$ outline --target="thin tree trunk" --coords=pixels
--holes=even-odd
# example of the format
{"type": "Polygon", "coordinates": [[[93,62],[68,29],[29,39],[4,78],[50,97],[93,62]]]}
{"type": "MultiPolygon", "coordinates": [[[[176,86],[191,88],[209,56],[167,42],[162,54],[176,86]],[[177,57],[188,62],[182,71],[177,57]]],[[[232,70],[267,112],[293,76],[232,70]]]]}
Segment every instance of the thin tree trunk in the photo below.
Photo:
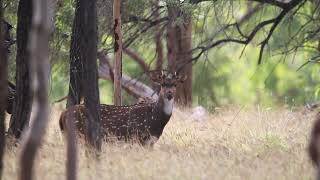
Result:
{"type": "MultiPolygon", "coordinates": [[[[81,99],[83,96],[82,85],[83,81],[82,77],[83,69],[83,55],[81,49],[81,38],[83,38],[81,33],[82,17],[83,11],[82,13],[83,8],[80,9],[80,2],[76,1],[75,13],[73,22],[72,31],[70,50],[70,60],[69,71],[70,77],[69,88],[69,92],[67,98],[67,108],[74,105],[81,103],[81,99]]],[[[77,150],[74,123],[73,121],[67,121],[67,128],[68,128],[66,136],[67,144],[67,150],[66,173],[66,180],[76,180],[77,176],[76,175],[77,169],[76,165],[77,157],[77,150]]],[[[69,114],[67,118],[70,119],[71,114],[69,114]]]]}
{"type": "MultiPolygon", "coordinates": [[[[76,180],[77,178],[76,173],[77,171],[76,172],[77,165],[76,167],[77,157],[77,149],[76,140],[75,125],[73,121],[68,121],[66,122],[67,130],[67,164],[66,162],[67,175],[66,179],[69,180],[76,180]]],[[[76,119],[75,117],[71,117],[75,115],[76,114],[72,112],[68,114],[67,115],[67,119],[76,119]]]]}
{"type": "MultiPolygon", "coordinates": [[[[5,147],[5,112],[7,104],[6,105],[7,97],[7,68],[8,64],[7,59],[7,51],[5,47],[4,40],[4,36],[5,34],[3,26],[4,21],[0,21],[2,23],[0,27],[0,180],[2,179],[3,165],[3,159],[5,147]]],[[[3,19],[3,2],[4,1],[0,0],[0,20],[3,19]]]]}
{"type": "Polygon", "coordinates": [[[86,138],[89,144],[94,147],[99,151],[101,150],[100,124],[100,105],[98,83],[97,58],[97,23],[96,0],[78,0],[79,5],[80,17],[81,21],[79,29],[81,30],[79,48],[81,61],[83,62],[82,66],[83,70],[82,77],[82,86],[84,99],[84,103],[87,111],[88,121],[84,124],[86,124],[86,138]]]}
{"type": "Polygon", "coordinates": [[[50,72],[48,55],[49,51],[49,39],[50,33],[52,29],[51,19],[54,18],[49,15],[50,10],[49,8],[49,4],[47,0],[34,0],[33,5],[34,13],[29,45],[30,51],[30,72],[32,72],[32,80],[33,84],[32,91],[36,101],[33,105],[36,114],[32,122],[33,122],[31,127],[30,132],[22,149],[22,152],[20,160],[20,167],[19,180],[29,180],[33,179],[33,164],[38,148],[40,144],[46,128],[48,121],[48,93],[49,71],[50,72]]]}
{"type": "Polygon", "coordinates": [[[113,18],[114,22],[113,23],[114,29],[113,27],[114,33],[114,54],[115,52],[114,61],[114,105],[121,105],[122,103],[121,86],[122,66],[122,43],[121,24],[121,14],[120,10],[121,6],[121,0],[114,0],[113,7],[113,18]]]}
{"type": "Polygon", "coordinates": [[[29,125],[29,121],[31,112],[32,96],[31,96],[29,68],[28,69],[30,59],[30,55],[28,50],[29,34],[31,25],[32,11],[33,7],[32,6],[32,0],[19,0],[18,14],[17,35],[17,44],[16,67],[16,95],[14,103],[13,111],[10,122],[9,133],[13,135],[17,138],[20,138],[21,133],[25,127],[29,125]]]}

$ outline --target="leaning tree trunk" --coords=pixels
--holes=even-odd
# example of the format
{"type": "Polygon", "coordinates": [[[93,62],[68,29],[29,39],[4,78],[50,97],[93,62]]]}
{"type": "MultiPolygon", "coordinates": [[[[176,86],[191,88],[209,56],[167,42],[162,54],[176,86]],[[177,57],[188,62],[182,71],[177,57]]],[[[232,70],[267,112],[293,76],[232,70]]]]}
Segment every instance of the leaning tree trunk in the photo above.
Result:
{"type": "Polygon", "coordinates": [[[79,50],[80,54],[77,54],[83,63],[82,84],[83,93],[84,97],[84,103],[87,110],[88,122],[86,122],[86,134],[86,138],[89,144],[96,148],[97,150],[101,150],[100,124],[100,105],[98,83],[97,58],[97,23],[96,4],[96,0],[77,0],[77,11],[78,11],[76,19],[79,18],[81,22],[79,25],[80,32],[80,37],[79,50]]]}
{"type": "Polygon", "coordinates": [[[190,62],[192,56],[191,52],[192,44],[191,38],[192,34],[192,24],[191,17],[178,17],[181,13],[178,7],[169,7],[168,10],[169,16],[171,19],[167,27],[167,50],[168,66],[171,71],[179,71],[180,76],[186,75],[187,77],[186,81],[182,84],[180,84],[177,88],[176,98],[176,102],[180,105],[190,107],[192,104],[192,64],[186,62],[190,62]],[[184,24],[179,25],[174,21],[178,18],[185,18],[184,24]]]}
{"type": "Polygon", "coordinates": [[[28,50],[29,34],[30,29],[31,25],[32,11],[33,7],[32,6],[32,0],[19,0],[18,14],[17,35],[17,45],[16,68],[16,94],[13,111],[10,122],[9,133],[13,135],[17,138],[20,138],[21,132],[23,131],[24,127],[28,125],[31,111],[32,98],[31,94],[30,85],[29,69],[28,68],[30,59],[30,55],[28,50]]]}
{"type": "Polygon", "coordinates": [[[32,91],[36,101],[33,105],[36,114],[32,122],[33,122],[27,138],[25,143],[22,149],[20,163],[21,168],[20,169],[19,180],[29,180],[33,179],[33,175],[32,171],[33,167],[33,162],[35,158],[37,150],[40,144],[46,128],[48,119],[48,93],[49,71],[50,72],[48,55],[49,51],[49,38],[52,27],[52,16],[48,14],[50,13],[49,2],[46,0],[34,0],[33,3],[34,14],[33,18],[32,29],[30,35],[29,49],[30,51],[30,69],[32,73],[32,80],[33,84],[32,91]]]}
{"type": "Polygon", "coordinates": [[[3,165],[3,160],[5,145],[5,115],[7,96],[7,51],[5,47],[4,39],[4,28],[3,23],[5,22],[1,20],[3,17],[3,2],[4,1],[0,0],[0,24],[1,22],[0,29],[0,179],[2,179],[3,165]]]}

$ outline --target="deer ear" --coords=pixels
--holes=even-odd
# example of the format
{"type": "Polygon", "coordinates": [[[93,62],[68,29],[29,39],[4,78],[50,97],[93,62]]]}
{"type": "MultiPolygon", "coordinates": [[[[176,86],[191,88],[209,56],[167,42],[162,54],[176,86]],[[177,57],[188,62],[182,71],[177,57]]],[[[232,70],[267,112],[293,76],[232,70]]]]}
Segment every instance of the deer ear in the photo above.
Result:
{"type": "Polygon", "coordinates": [[[180,74],[177,78],[177,81],[181,83],[183,83],[187,78],[187,76],[186,75],[180,76],[180,74]]]}
{"type": "Polygon", "coordinates": [[[161,84],[160,83],[162,82],[163,76],[161,73],[157,72],[158,73],[152,73],[150,74],[150,78],[153,82],[161,84]]]}

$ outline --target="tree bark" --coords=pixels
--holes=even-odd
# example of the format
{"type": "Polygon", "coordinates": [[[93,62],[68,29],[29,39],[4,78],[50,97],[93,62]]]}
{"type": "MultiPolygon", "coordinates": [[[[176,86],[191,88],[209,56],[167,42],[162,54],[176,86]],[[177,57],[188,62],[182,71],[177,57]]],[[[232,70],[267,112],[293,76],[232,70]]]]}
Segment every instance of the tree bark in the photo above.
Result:
{"type": "Polygon", "coordinates": [[[49,37],[52,29],[52,25],[51,20],[53,17],[49,14],[50,10],[48,0],[34,0],[33,5],[34,13],[32,21],[32,29],[31,29],[29,46],[30,54],[30,69],[32,80],[33,87],[32,88],[32,92],[35,98],[35,102],[33,105],[36,114],[32,122],[33,122],[30,130],[29,135],[22,149],[20,161],[20,167],[19,180],[29,180],[33,179],[33,164],[38,148],[40,144],[46,128],[48,120],[48,93],[49,71],[50,71],[49,64],[48,53],[49,55],[49,37]]]}
{"type": "Polygon", "coordinates": [[[30,87],[30,78],[28,66],[29,66],[30,56],[28,49],[29,34],[31,25],[32,11],[33,7],[32,6],[32,0],[19,0],[18,14],[17,35],[17,44],[16,67],[16,95],[14,104],[13,111],[10,122],[9,133],[10,134],[17,138],[20,138],[21,133],[26,126],[28,126],[30,117],[32,100],[31,92],[30,87]]]}
{"type": "Polygon", "coordinates": [[[79,26],[80,32],[79,54],[78,55],[82,62],[83,73],[82,74],[82,85],[84,100],[84,102],[87,112],[88,119],[87,117],[88,122],[86,122],[86,138],[88,143],[99,151],[101,150],[100,123],[100,105],[98,83],[97,58],[97,23],[96,0],[77,0],[78,6],[79,14],[76,14],[81,21],[79,26]]]}
{"type": "MultiPolygon", "coordinates": [[[[5,37],[4,38],[5,34],[4,27],[3,25],[4,21],[0,21],[1,22],[0,31],[0,179],[2,179],[3,165],[3,159],[5,147],[5,112],[7,105],[6,100],[7,102],[7,68],[8,64],[7,59],[7,52],[4,41],[5,37]]],[[[0,0],[0,20],[3,19],[3,2],[4,1],[0,0]]]]}
{"type": "Polygon", "coordinates": [[[114,41],[114,54],[115,52],[114,59],[114,105],[121,105],[122,103],[121,86],[122,66],[122,43],[121,24],[121,0],[114,0],[113,7],[113,19],[114,41]]]}

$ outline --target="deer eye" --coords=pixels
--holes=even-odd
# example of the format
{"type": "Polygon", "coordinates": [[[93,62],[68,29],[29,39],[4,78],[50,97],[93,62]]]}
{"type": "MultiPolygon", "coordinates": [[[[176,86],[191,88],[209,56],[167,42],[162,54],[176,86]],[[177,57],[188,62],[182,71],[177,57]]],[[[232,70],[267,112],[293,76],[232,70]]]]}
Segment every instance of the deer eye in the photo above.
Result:
{"type": "Polygon", "coordinates": [[[163,83],[162,86],[165,87],[171,87],[176,85],[168,83],[167,83],[163,83]]]}

